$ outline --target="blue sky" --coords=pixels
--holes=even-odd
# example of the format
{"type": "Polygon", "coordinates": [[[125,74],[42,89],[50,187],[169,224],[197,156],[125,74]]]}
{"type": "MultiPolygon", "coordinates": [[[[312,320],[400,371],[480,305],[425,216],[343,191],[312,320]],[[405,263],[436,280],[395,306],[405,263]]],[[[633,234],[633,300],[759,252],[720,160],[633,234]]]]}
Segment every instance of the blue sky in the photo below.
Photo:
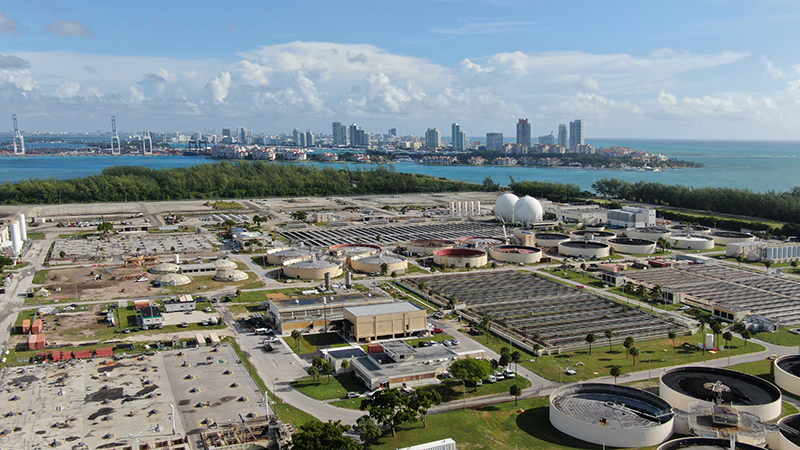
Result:
{"type": "MultiPolygon", "coordinates": [[[[21,128],[28,131],[88,131],[109,129],[109,116],[116,115],[119,131],[187,131],[239,126],[265,133],[289,132],[296,127],[329,134],[331,122],[356,123],[376,133],[395,126],[401,134],[422,135],[428,127],[438,127],[447,137],[452,122],[459,122],[470,137],[492,132],[512,134],[518,117],[530,118],[534,135],[546,134],[576,117],[585,120],[587,137],[748,139],[800,139],[800,26],[800,2],[713,0],[671,1],[427,1],[202,1],[68,2],[31,0],[0,5],[0,98],[7,114],[17,113],[21,128]]],[[[10,117],[0,130],[11,129],[10,117]]]]}

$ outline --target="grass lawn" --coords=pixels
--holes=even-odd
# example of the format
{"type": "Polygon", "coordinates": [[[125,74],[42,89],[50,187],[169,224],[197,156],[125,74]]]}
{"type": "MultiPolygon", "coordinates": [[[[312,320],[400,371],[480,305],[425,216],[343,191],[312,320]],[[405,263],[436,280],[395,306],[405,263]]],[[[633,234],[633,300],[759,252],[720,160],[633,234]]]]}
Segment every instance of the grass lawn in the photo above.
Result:
{"type": "Polygon", "coordinates": [[[43,232],[32,232],[28,231],[27,234],[27,238],[31,240],[40,240],[45,238],[45,233],[43,232]]]}
{"type": "Polygon", "coordinates": [[[298,354],[302,354],[315,353],[318,349],[318,345],[332,346],[345,343],[337,333],[323,333],[321,334],[306,334],[302,335],[299,341],[300,343],[300,349],[298,350],[296,341],[291,336],[285,337],[285,339],[290,348],[298,354]]]}
{"type": "Polygon", "coordinates": [[[570,437],[558,431],[550,424],[547,397],[520,400],[517,406],[510,395],[510,402],[471,409],[427,416],[427,429],[420,422],[399,427],[397,436],[392,438],[389,432],[372,448],[380,450],[391,450],[452,437],[457,442],[460,449],[480,449],[489,448],[496,450],[526,449],[530,450],[587,449],[598,449],[602,448],[570,437]]]}
{"type": "Polygon", "coordinates": [[[775,333],[764,332],[758,333],[753,336],[753,338],[765,341],[773,344],[787,346],[796,346],[800,345],[800,336],[789,332],[790,327],[782,327],[775,333]]]}
{"type": "Polygon", "coordinates": [[[32,282],[35,284],[46,284],[47,282],[47,275],[49,271],[50,270],[38,270],[34,275],[32,282]]]}
{"type": "MultiPolygon", "coordinates": [[[[565,382],[582,381],[609,375],[610,368],[615,365],[620,367],[623,374],[638,371],[685,364],[728,357],[728,350],[714,354],[694,349],[688,349],[680,346],[683,342],[696,343],[703,341],[703,335],[698,333],[692,336],[678,336],[675,341],[678,347],[674,348],[671,340],[667,338],[635,343],[640,353],[634,366],[632,357],[626,355],[624,347],[619,343],[613,344],[611,351],[604,336],[598,336],[590,356],[588,350],[573,351],[536,357],[518,348],[522,357],[519,364],[552,381],[565,382]],[[579,372],[574,375],[561,374],[568,366],[579,372]],[[580,361],[583,366],[577,366],[580,361]]],[[[746,345],[742,339],[735,338],[731,342],[731,356],[763,351],[764,347],[751,342],[746,345]]],[[[487,346],[498,352],[502,346],[507,346],[509,342],[503,341],[492,335],[487,346]]],[[[486,336],[476,338],[480,342],[486,344],[486,336]]],[[[622,337],[616,336],[616,340],[622,337]]]]}
{"type": "MultiPolygon", "coordinates": [[[[582,284],[587,285],[598,288],[603,288],[603,282],[587,274],[571,270],[563,271],[559,269],[553,269],[552,274],[564,279],[566,279],[582,284]]],[[[571,284],[567,286],[573,287],[571,284]]]]}
{"type": "Polygon", "coordinates": [[[364,385],[354,377],[352,372],[328,378],[326,375],[321,375],[318,382],[312,377],[308,377],[292,382],[291,386],[306,395],[318,400],[344,399],[349,391],[364,393],[364,385]]]}

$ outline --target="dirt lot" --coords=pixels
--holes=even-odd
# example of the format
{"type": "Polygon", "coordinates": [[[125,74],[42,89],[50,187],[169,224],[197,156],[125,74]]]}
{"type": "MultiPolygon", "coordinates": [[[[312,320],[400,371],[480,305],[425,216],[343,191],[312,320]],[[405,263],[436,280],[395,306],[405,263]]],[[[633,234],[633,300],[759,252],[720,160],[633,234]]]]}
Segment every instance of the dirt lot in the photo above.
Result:
{"type": "Polygon", "coordinates": [[[69,299],[76,299],[76,289],[79,300],[109,300],[121,298],[149,296],[154,294],[149,282],[136,282],[136,275],[143,274],[148,275],[143,268],[82,267],[78,268],[50,269],[47,274],[45,287],[51,294],[46,302],[51,302],[55,300],[63,301],[69,299]],[[121,280],[125,277],[132,277],[128,280],[121,280]],[[95,280],[96,275],[103,277],[95,280]]]}

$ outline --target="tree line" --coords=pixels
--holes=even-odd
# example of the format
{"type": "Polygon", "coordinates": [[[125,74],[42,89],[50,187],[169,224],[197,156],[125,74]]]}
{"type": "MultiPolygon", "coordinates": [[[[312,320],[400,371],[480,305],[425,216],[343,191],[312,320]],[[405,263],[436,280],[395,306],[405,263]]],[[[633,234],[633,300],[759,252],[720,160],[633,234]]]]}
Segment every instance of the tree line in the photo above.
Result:
{"type": "Polygon", "coordinates": [[[48,179],[32,179],[0,185],[0,204],[40,204],[174,200],[220,198],[272,197],[386,194],[481,190],[481,185],[422,175],[396,172],[392,167],[382,166],[366,169],[335,168],[254,161],[222,161],[183,168],[155,169],[138,166],[115,166],[104,169],[99,175],[68,180],[48,179]]]}

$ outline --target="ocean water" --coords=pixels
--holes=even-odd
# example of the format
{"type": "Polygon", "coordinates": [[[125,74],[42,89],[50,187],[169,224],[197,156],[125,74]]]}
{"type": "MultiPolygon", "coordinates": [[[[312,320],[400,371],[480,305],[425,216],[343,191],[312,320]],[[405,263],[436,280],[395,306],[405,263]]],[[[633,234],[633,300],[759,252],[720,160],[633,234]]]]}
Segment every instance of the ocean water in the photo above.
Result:
{"type": "MultiPolygon", "coordinates": [[[[697,187],[726,187],[748,189],[755,191],[787,191],[800,184],[800,142],[780,141],[704,141],[670,140],[595,139],[586,141],[596,147],[627,146],[635,149],[700,163],[706,167],[653,172],[551,168],[485,166],[444,166],[397,163],[393,165],[398,172],[424,174],[456,180],[479,183],[488,176],[501,185],[508,185],[511,176],[516,181],[530,180],[573,183],[589,191],[593,182],[600,178],[611,177],[634,182],[639,180],[697,187]]],[[[140,165],[153,168],[185,167],[213,161],[209,158],[177,156],[25,156],[0,158],[0,182],[14,182],[34,178],[49,178],[68,179],[99,174],[103,168],[116,165],[140,165]]],[[[374,165],[343,163],[313,163],[335,167],[370,168],[374,165]]]]}

